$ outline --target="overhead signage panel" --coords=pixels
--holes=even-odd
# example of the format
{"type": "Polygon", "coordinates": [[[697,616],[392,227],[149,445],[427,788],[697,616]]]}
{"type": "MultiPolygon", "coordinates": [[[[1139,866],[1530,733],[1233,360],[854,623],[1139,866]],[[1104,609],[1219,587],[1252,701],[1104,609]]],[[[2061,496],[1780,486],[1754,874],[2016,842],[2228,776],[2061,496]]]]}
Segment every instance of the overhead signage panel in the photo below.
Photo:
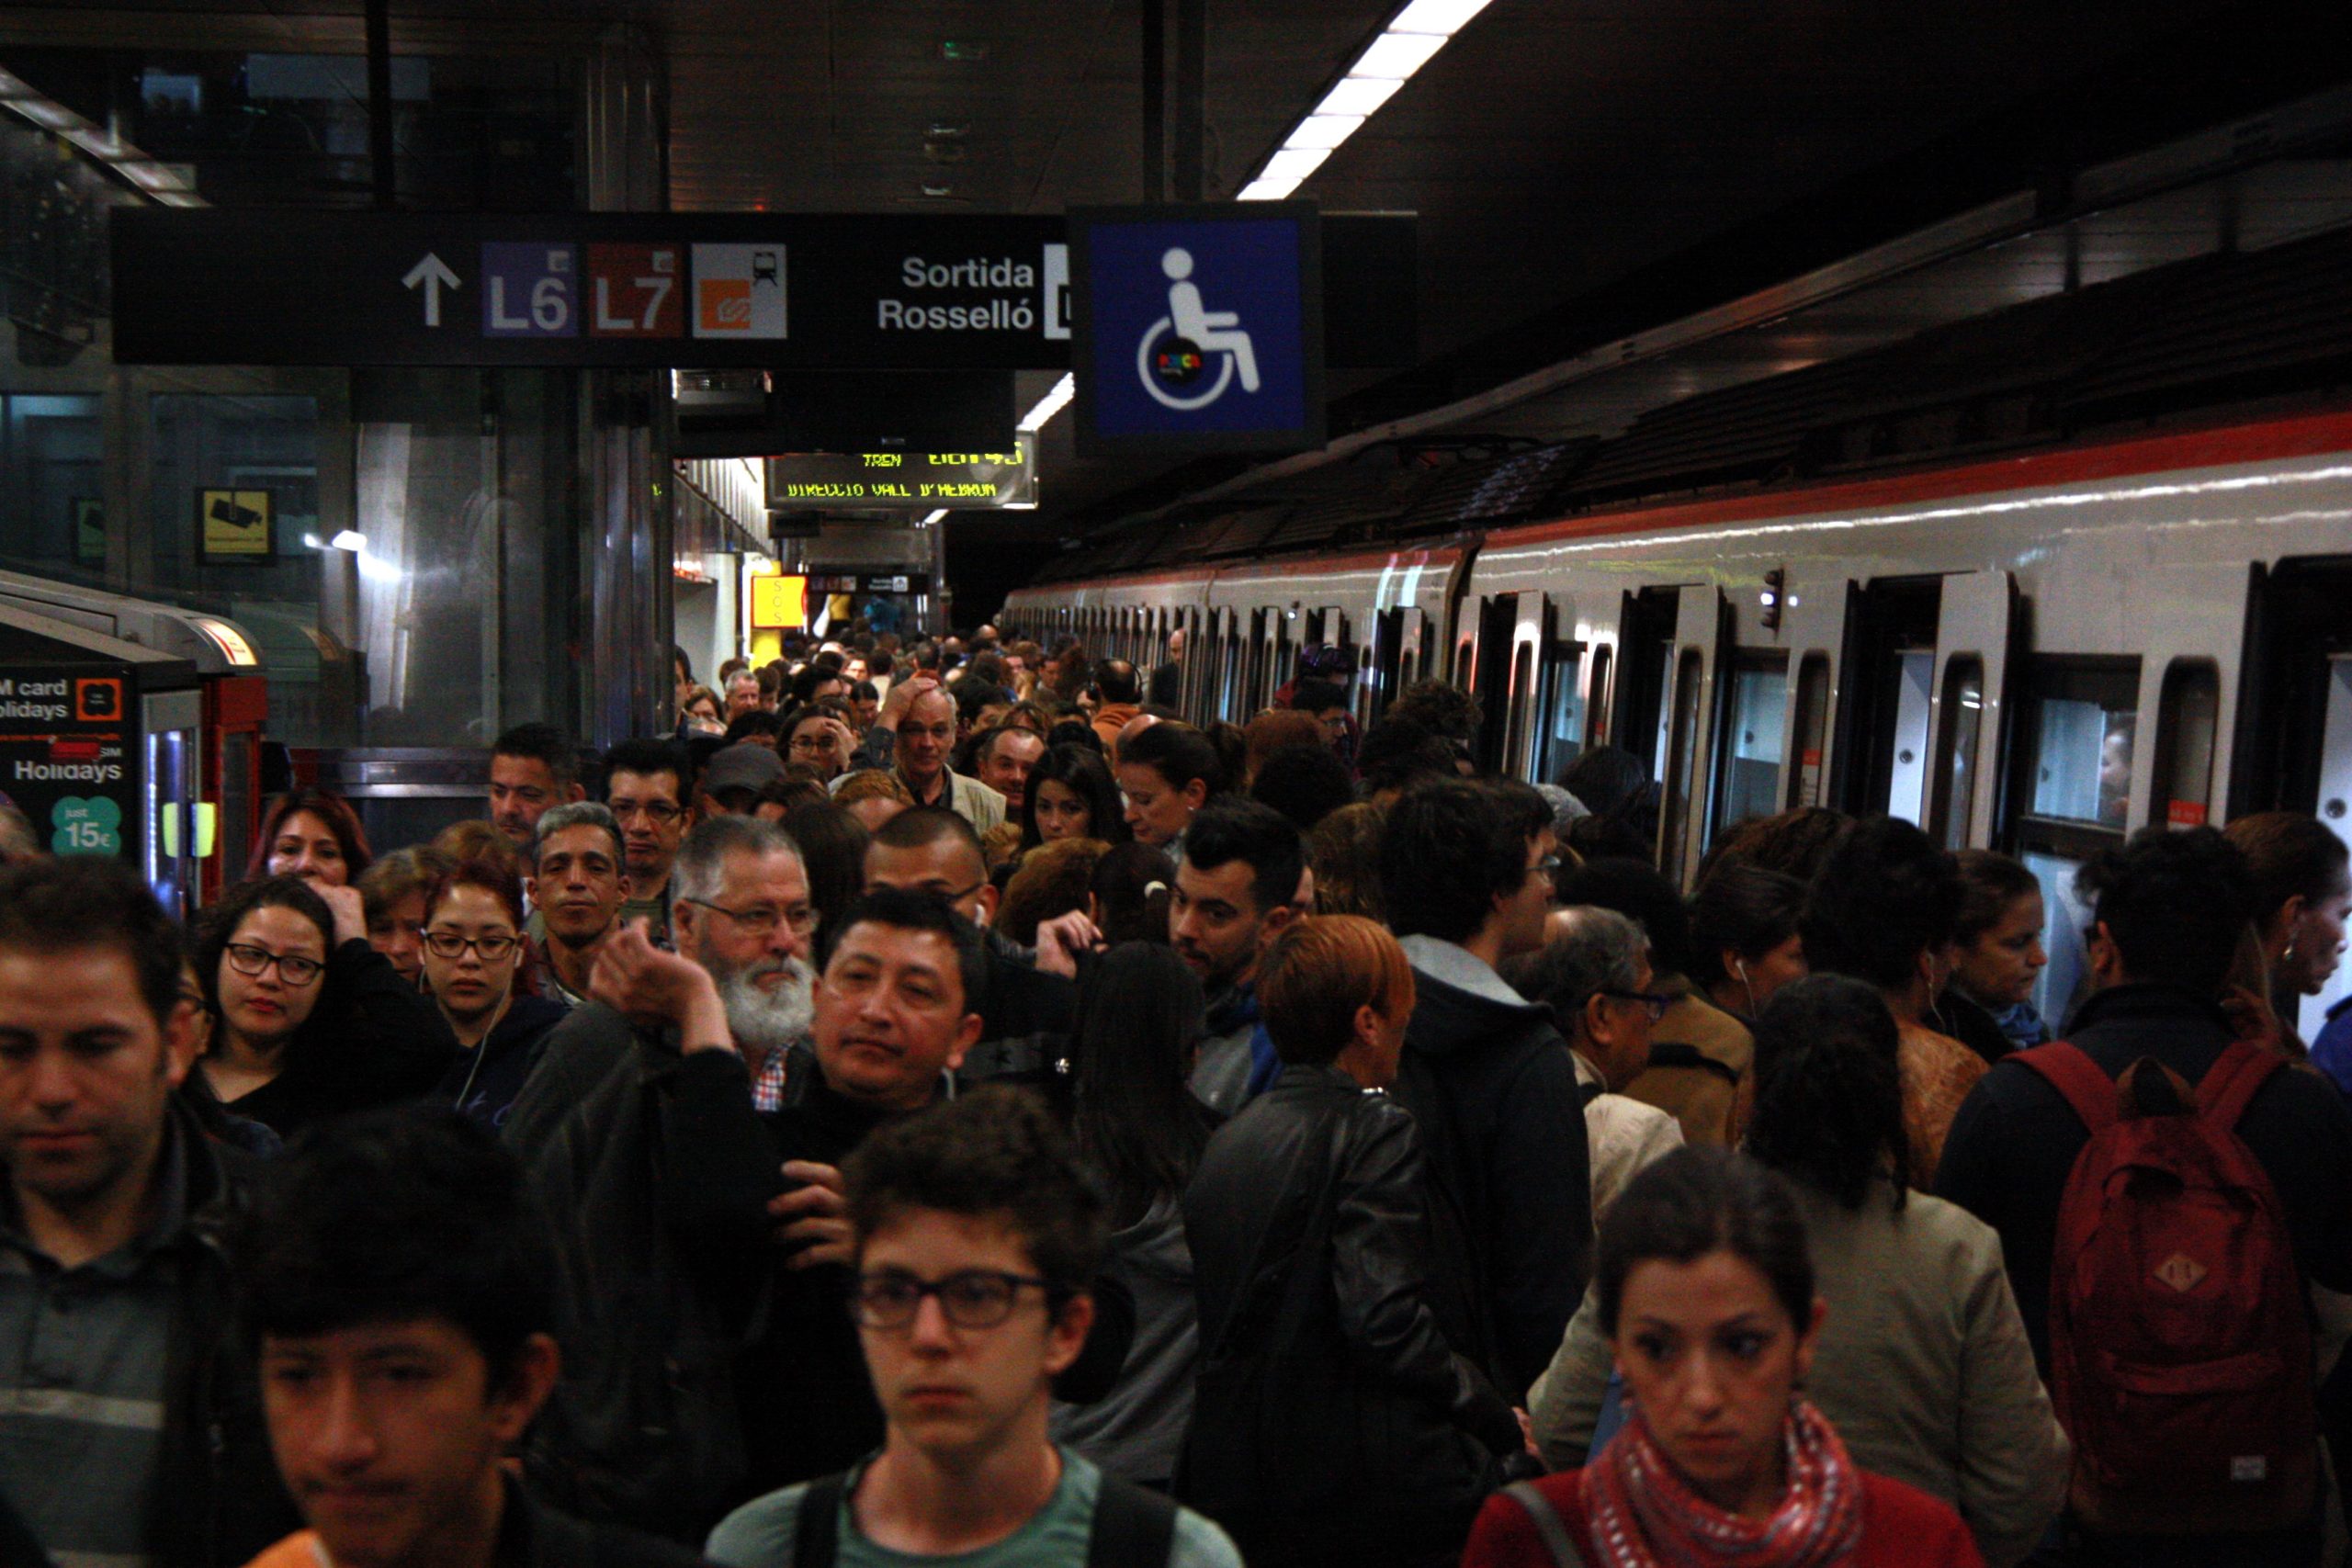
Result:
{"type": "Polygon", "coordinates": [[[1068,365],[1069,326],[1062,220],[1049,217],[572,214],[529,216],[276,212],[266,224],[220,209],[123,209],[113,227],[114,348],[120,364],[424,365],[864,368],[1054,368],[1068,365]]]}
{"type": "Polygon", "coordinates": [[[1076,287],[1077,448],[1089,456],[1295,450],[1322,445],[1324,418],[1320,231],[1317,210],[1310,202],[1106,209],[1071,214],[1071,264],[1076,287]]]}
{"type": "Polygon", "coordinates": [[[785,508],[833,507],[935,510],[989,509],[1035,503],[1035,452],[1023,443],[1006,452],[810,454],[775,457],[769,459],[770,504],[785,508]]]}
{"type": "MultiPolygon", "coordinates": [[[[1064,368],[1072,363],[1073,271],[1063,218],[1053,216],[639,214],[508,215],[277,211],[265,223],[222,209],[120,209],[111,217],[114,355],[119,364],[518,366],[898,370],[1064,368]]],[[[1382,366],[1411,363],[1414,292],[1410,216],[1368,215],[1329,220],[1326,243],[1359,265],[1334,266],[1335,365],[1382,366]]],[[[1276,209],[1255,206],[1206,210],[1267,222],[1276,209]]]]}

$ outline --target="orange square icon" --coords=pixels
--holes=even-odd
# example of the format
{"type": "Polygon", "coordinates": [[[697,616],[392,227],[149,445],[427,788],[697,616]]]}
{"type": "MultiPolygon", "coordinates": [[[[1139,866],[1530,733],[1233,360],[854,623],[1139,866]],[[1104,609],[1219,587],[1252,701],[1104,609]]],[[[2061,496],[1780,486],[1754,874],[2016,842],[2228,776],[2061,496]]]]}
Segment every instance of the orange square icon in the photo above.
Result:
{"type": "Polygon", "coordinates": [[[698,289],[701,330],[707,333],[742,333],[751,325],[752,311],[752,285],[749,280],[710,278],[700,280],[698,289]]]}
{"type": "Polygon", "coordinates": [[[74,705],[76,721],[85,723],[119,723],[124,716],[122,682],[115,678],[81,678],[74,682],[74,705]]]}

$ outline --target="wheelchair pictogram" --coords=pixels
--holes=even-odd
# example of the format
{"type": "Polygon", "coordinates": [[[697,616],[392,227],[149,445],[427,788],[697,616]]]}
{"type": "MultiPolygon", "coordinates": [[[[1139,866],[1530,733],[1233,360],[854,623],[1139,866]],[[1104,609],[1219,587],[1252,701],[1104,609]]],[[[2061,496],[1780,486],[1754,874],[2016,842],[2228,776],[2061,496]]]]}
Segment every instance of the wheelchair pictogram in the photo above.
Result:
{"type": "Polygon", "coordinates": [[[1188,250],[1172,246],[1162,254],[1162,271],[1169,279],[1169,313],[1155,321],[1141,337],[1136,355],[1137,375],[1147,393],[1161,405],[1179,412],[1202,409],[1219,400],[1238,374],[1244,393],[1258,392],[1261,381],[1250,334],[1238,327],[1238,312],[1205,310],[1198,286],[1190,280],[1194,263],[1188,250]],[[1209,365],[1212,355],[1217,359],[1213,375],[1209,365]]]}

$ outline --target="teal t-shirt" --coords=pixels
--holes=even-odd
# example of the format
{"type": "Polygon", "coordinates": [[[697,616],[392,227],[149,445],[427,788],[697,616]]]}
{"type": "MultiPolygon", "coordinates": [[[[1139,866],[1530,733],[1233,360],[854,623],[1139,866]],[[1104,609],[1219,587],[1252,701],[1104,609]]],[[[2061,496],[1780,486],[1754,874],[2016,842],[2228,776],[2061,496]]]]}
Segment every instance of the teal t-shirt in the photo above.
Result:
{"type": "MultiPolygon", "coordinates": [[[[850,1505],[863,1465],[852,1473],[837,1528],[837,1568],[1083,1568],[1102,1474],[1095,1465],[1068,1448],[1062,1448],[1063,1474],[1047,1506],[1006,1539],[972,1552],[943,1556],[911,1555],[876,1545],[858,1531],[850,1505]]],[[[710,1535],[704,1555],[727,1568],[792,1568],[798,1509],[807,1487],[795,1485],[752,1501],[724,1518],[710,1535]]],[[[1191,1510],[1180,1508],[1168,1568],[1242,1568],[1239,1553],[1217,1525],[1191,1510]]]]}

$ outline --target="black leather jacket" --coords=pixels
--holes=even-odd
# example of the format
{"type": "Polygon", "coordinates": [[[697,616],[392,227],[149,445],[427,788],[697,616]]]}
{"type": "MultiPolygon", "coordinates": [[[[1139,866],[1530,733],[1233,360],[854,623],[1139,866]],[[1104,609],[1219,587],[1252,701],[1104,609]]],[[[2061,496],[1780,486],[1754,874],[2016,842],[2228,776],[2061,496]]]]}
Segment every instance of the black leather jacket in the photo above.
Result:
{"type": "Polygon", "coordinates": [[[1469,1507],[1495,1479],[1493,1459],[1521,1446],[1513,1412],[1473,1364],[1449,1348],[1428,1301],[1421,1158],[1413,1117],[1386,1096],[1368,1095],[1337,1068],[1292,1066],[1213,1137],[1182,1207],[1195,1270],[1203,1354],[1199,1399],[1179,1479],[1180,1494],[1222,1520],[1261,1511],[1306,1512],[1376,1498],[1398,1509],[1469,1507]]]}

